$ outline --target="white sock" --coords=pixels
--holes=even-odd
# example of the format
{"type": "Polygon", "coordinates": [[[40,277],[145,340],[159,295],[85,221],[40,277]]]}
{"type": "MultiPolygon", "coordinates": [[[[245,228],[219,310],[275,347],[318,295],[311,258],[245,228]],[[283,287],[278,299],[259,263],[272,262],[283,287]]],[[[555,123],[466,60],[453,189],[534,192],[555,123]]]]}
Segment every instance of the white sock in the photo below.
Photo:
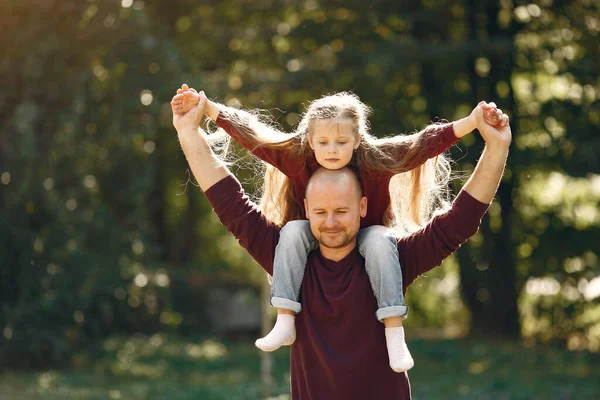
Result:
{"type": "Polygon", "coordinates": [[[414,361],[409,351],[405,341],[404,331],[403,327],[392,327],[388,328],[385,328],[385,333],[390,365],[391,368],[396,372],[403,372],[411,369],[414,365],[414,361]]]}
{"type": "Polygon", "coordinates": [[[295,315],[287,314],[278,314],[275,325],[269,334],[263,338],[256,340],[255,345],[262,350],[268,352],[274,351],[283,345],[289,345],[293,344],[296,338],[295,321],[295,315]]]}

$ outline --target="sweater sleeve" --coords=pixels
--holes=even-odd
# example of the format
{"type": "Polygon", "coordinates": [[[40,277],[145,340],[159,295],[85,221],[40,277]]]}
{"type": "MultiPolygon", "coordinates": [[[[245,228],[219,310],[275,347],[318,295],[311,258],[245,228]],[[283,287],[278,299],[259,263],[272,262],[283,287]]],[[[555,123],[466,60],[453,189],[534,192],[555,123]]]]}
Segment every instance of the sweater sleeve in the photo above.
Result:
{"type": "Polygon", "coordinates": [[[459,248],[464,242],[478,231],[481,220],[490,205],[478,201],[465,191],[461,191],[452,204],[451,208],[445,213],[434,217],[430,223],[420,230],[411,235],[398,240],[398,248],[403,274],[404,289],[410,285],[416,277],[428,271],[441,264],[443,260],[459,248]]]}
{"type": "MultiPolygon", "coordinates": [[[[442,125],[432,125],[413,135],[421,135],[425,145],[426,152],[418,152],[409,160],[405,167],[405,171],[409,171],[418,167],[425,163],[429,159],[438,156],[459,140],[454,134],[453,123],[442,125]]],[[[409,142],[407,141],[391,145],[386,150],[396,159],[402,159],[409,150],[409,142]]]]}
{"type": "Polygon", "coordinates": [[[257,157],[275,167],[289,177],[297,175],[305,166],[305,162],[303,160],[295,158],[287,151],[280,149],[275,149],[264,147],[265,146],[258,147],[246,141],[239,131],[237,127],[229,121],[219,115],[216,121],[217,126],[221,128],[234,140],[257,157]]]}
{"type": "Polygon", "coordinates": [[[231,175],[224,178],[206,190],[205,195],[212,206],[221,223],[234,235],[240,244],[258,263],[268,274],[273,275],[273,264],[275,249],[279,239],[279,227],[269,221],[258,209],[257,205],[248,198],[236,178],[231,175]]]}

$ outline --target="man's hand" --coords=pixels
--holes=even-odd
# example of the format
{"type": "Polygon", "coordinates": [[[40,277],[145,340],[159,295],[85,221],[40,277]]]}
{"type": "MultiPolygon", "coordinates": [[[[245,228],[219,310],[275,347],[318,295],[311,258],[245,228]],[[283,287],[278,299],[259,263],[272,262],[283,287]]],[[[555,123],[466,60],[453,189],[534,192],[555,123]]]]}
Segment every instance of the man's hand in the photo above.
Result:
{"type": "Polygon", "coordinates": [[[499,128],[503,127],[506,122],[503,118],[502,110],[498,109],[495,103],[493,102],[488,103],[482,100],[472,111],[468,118],[473,126],[477,126],[477,120],[476,113],[480,107],[483,111],[483,117],[485,122],[490,125],[499,128]]]}
{"type": "Polygon", "coordinates": [[[181,88],[177,90],[177,94],[173,98],[171,102],[172,110],[174,114],[179,114],[183,115],[193,108],[199,103],[200,99],[199,94],[194,88],[190,88],[187,84],[183,84],[181,88]]]}
{"type": "MultiPolygon", "coordinates": [[[[201,98],[200,94],[194,88],[190,88],[187,84],[183,84],[181,88],[177,90],[177,94],[173,98],[171,102],[172,110],[173,114],[179,114],[183,115],[196,106],[199,102],[201,98]]],[[[220,111],[216,104],[207,98],[207,103],[204,109],[204,114],[211,118],[215,122],[219,115],[220,111]]],[[[202,91],[204,97],[206,97],[202,91]]]]}
{"type": "MultiPolygon", "coordinates": [[[[229,172],[223,164],[213,153],[207,140],[206,134],[198,127],[204,115],[208,100],[203,92],[197,93],[199,101],[195,107],[183,114],[173,113],[173,124],[177,131],[180,144],[190,167],[201,189],[205,191],[217,182],[229,175],[229,172]]],[[[178,95],[185,91],[191,90],[185,84],[177,92],[178,95]]],[[[174,107],[175,96],[171,104],[174,107]]]]}
{"type": "Polygon", "coordinates": [[[480,202],[490,204],[495,194],[500,181],[502,177],[506,162],[512,137],[511,129],[509,124],[508,117],[504,114],[498,115],[499,125],[497,127],[489,125],[485,120],[484,115],[487,109],[482,106],[478,106],[474,111],[474,117],[476,121],[476,127],[487,144],[476,166],[474,172],[465,185],[463,189],[480,202]]]}
{"type": "Polygon", "coordinates": [[[483,109],[483,117],[485,122],[490,125],[499,128],[503,127],[507,120],[502,117],[503,114],[501,110],[497,109],[496,103],[488,103],[482,100],[473,110],[470,115],[466,117],[454,122],[454,132],[456,137],[460,138],[470,133],[477,128],[477,124],[476,113],[479,109],[483,109]]]}
{"type": "Polygon", "coordinates": [[[483,102],[473,111],[472,115],[475,117],[476,126],[487,145],[497,145],[506,148],[508,148],[512,140],[512,134],[508,116],[499,110],[494,111],[494,118],[497,124],[493,125],[489,124],[485,117],[489,112],[496,107],[491,106],[483,102]]]}
{"type": "Polygon", "coordinates": [[[190,109],[186,112],[182,114],[175,112],[178,101],[176,98],[184,91],[190,91],[184,83],[181,89],[177,89],[177,94],[171,102],[173,113],[173,124],[177,131],[181,133],[187,129],[190,129],[194,130],[198,128],[201,120],[205,113],[208,100],[204,94],[204,92],[197,93],[198,102],[196,106],[190,109]]]}
{"type": "Polygon", "coordinates": [[[490,125],[498,128],[502,127],[506,125],[508,120],[503,118],[503,114],[502,110],[497,108],[497,105],[493,102],[488,103],[482,100],[477,106],[483,108],[484,112],[484,119],[486,123],[490,125]]]}

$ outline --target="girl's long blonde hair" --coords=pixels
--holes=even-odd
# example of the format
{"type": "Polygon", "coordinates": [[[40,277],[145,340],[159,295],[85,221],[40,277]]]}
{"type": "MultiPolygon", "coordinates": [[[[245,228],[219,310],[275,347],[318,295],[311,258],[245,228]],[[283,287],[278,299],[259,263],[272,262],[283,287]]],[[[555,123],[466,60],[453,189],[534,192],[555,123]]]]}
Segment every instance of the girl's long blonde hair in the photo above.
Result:
{"type": "MultiPolygon", "coordinates": [[[[258,112],[248,112],[220,105],[220,117],[230,122],[244,139],[253,148],[263,147],[283,150],[298,158],[313,157],[309,142],[315,121],[327,119],[352,122],[355,134],[362,140],[349,166],[356,170],[377,170],[394,174],[389,186],[391,203],[383,223],[400,235],[412,232],[422,227],[434,214],[447,208],[449,204],[449,191],[448,186],[451,170],[449,160],[443,155],[429,160],[417,168],[407,171],[407,166],[422,152],[427,151],[425,133],[431,129],[440,130],[441,125],[430,125],[418,133],[382,138],[377,138],[370,134],[368,116],[371,110],[352,93],[341,92],[312,101],[293,134],[285,133],[278,129],[258,112]],[[399,159],[388,150],[400,146],[405,148],[403,156],[399,159]]],[[[300,219],[303,215],[288,177],[267,163],[259,204],[262,212],[272,221],[281,226],[291,220],[300,219]]],[[[210,143],[224,161],[231,160],[229,149],[230,137],[220,129],[208,136],[210,143]]],[[[233,156],[234,163],[240,158],[233,156]]]]}

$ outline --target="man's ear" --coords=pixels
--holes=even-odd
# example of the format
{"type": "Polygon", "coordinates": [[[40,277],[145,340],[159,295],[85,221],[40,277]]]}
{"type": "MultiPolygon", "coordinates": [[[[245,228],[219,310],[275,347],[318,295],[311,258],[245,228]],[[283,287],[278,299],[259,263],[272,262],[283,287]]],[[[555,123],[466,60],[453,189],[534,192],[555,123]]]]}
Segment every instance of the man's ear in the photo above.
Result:
{"type": "Polygon", "coordinates": [[[359,207],[360,215],[363,219],[367,214],[367,197],[362,197],[360,203],[359,207]]]}
{"type": "Polygon", "coordinates": [[[308,219],[309,212],[308,209],[308,206],[306,198],[304,200],[305,214],[308,219]]]}

